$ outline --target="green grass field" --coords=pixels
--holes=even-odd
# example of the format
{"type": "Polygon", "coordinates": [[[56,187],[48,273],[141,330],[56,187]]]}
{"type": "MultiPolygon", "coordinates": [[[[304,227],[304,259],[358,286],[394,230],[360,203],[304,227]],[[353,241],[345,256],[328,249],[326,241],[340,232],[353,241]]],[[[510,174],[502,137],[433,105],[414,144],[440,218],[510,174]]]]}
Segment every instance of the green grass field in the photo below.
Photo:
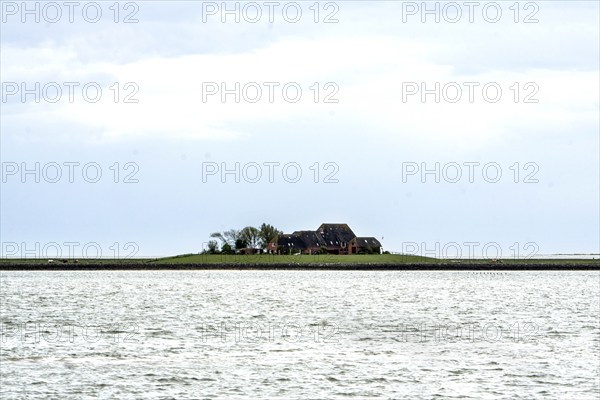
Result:
{"type": "MultiPolygon", "coordinates": [[[[173,266],[178,264],[215,265],[268,265],[272,264],[287,265],[375,265],[430,264],[440,264],[456,266],[474,264],[489,264],[491,268],[495,265],[534,265],[538,264],[553,265],[565,265],[565,266],[582,264],[591,265],[596,264],[600,265],[600,260],[580,259],[503,259],[498,264],[488,259],[463,259],[459,260],[431,258],[411,255],[390,254],[374,255],[229,255],[188,254],[155,259],[144,258],[140,259],[78,259],[77,263],[70,258],[67,263],[62,263],[56,259],[52,265],[58,266],[114,265],[142,264],[160,266],[158,265],[173,266]]],[[[4,264],[35,265],[48,265],[48,259],[15,259],[1,258],[0,267],[4,264]]]]}
{"type": "MultiPolygon", "coordinates": [[[[459,260],[441,259],[410,255],[389,254],[361,255],[239,255],[197,255],[184,255],[158,259],[151,263],[158,263],[175,264],[179,263],[198,264],[314,264],[337,264],[346,265],[369,264],[382,264],[391,265],[423,263],[430,264],[434,263],[455,264],[484,263],[495,264],[491,259],[463,259],[459,260]]],[[[562,264],[566,265],[600,263],[600,260],[576,259],[503,259],[499,264],[562,264]]]]}
{"type": "Polygon", "coordinates": [[[166,258],[162,258],[151,262],[174,264],[182,263],[199,264],[343,264],[347,265],[360,264],[393,264],[416,263],[431,263],[440,262],[437,259],[410,255],[394,255],[390,254],[376,255],[219,255],[197,254],[195,255],[185,255],[166,258]]]}

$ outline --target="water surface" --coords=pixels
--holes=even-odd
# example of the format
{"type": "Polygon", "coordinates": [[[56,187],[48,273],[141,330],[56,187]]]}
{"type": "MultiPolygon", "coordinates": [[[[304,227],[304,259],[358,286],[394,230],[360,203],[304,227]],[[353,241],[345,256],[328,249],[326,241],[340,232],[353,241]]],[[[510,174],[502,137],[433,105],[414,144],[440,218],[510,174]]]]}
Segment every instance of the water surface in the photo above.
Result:
{"type": "Polygon", "coordinates": [[[17,271],[0,273],[0,302],[2,337],[0,347],[1,399],[42,398],[90,399],[95,398],[288,398],[412,398],[512,399],[517,398],[598,399],[600,351],[600,272],[522,271],[489,273],[452,271],[115,271],[17,271]]]}

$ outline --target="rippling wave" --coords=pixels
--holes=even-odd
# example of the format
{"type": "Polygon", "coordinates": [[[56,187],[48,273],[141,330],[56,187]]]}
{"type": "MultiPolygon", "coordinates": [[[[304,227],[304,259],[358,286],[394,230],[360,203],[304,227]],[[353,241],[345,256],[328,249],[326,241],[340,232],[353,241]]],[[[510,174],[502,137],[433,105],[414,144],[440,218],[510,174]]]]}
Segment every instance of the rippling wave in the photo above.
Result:
{"type": "Polygon", "coordinates": [[[598,399],[600,395],[599,367],[600,351],[600,272],[520,271],[484,275],[473,272],[449,271],[410,272],[326,271],[118,271],[28,272],[1,272],[0,277],[0,321],[2,332],[0,347],[0,399],[58,398],[77,399],[108,398],[136,399],[141,398],[259,398],[270,399],[379,398],[386,399],[443,398],[523,398],[598,399]]]}

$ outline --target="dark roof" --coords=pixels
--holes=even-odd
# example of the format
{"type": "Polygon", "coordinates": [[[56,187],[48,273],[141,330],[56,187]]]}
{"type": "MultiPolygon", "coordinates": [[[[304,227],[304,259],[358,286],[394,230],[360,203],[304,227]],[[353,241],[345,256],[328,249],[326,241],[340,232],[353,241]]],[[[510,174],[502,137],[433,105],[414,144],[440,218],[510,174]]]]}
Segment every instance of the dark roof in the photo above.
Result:
{"type": "Polygon", "coordinates": [[[278,236],[277,245],[282,247],[287,248],[306,249],[306,245],[300,236],[292,234],[283,234],[278,236]]]}
{"type": "Polygon", "coordinates": [[[323,224],[317,229],[317,233],[320,234],[325,242],[326,246],[344,246],[351,240],[357,236],[354,233],[347,224],[323,224]]]}
{"type": "Polygon", "coordinates": [[[376,238],[372,237],[358,237],[357,236],[356,241],[358,247],[366,247],[370,246],[371,247],[381,247],[381,244],[376,238]]]}
{"type": "Polygon", "coordinates": [[[318,247],[326,245],[323,238],[314,231],[295,231],[292,235],[299,237],[304,243],[306,247],[318,247]]]}
{"type": "Polygon", "coordinates": [[[336,248],[345,248],[349,242],[355,240],[357,247],[381,247],[381,243],[374,237],[357,237],[347,224],[332,224],[324,223],[315,231],[296,231],[291,234],[282,234],[278,236],[277,245],[285,248],[305,250],[309,248],[321,247],[336,248]]]}

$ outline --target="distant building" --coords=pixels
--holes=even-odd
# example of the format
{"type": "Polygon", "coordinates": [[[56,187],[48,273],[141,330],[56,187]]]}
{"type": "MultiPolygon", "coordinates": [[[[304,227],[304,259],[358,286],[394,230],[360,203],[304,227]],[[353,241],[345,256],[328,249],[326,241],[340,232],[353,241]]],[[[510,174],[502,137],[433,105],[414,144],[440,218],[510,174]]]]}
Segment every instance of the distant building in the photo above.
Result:
{"type": "Polygon", "coordinates": [[[268,251],[281,254],[315,254],[319,253],[338,254],[381,253],[381,244],[375,237],[357,237],[347,224],[323,224],[315,231],[296,231],[291,234],[282,234],[274,241],[267,246],[268,251]]]}
{"type": "Polygon", "coordinates": [[[368,252],[369,248],[372,253],[381,253],[381,244],[376,238],[372,237],[354,237],[349,243],[349,254],[355,254],[363,252],[368,252]]]}

